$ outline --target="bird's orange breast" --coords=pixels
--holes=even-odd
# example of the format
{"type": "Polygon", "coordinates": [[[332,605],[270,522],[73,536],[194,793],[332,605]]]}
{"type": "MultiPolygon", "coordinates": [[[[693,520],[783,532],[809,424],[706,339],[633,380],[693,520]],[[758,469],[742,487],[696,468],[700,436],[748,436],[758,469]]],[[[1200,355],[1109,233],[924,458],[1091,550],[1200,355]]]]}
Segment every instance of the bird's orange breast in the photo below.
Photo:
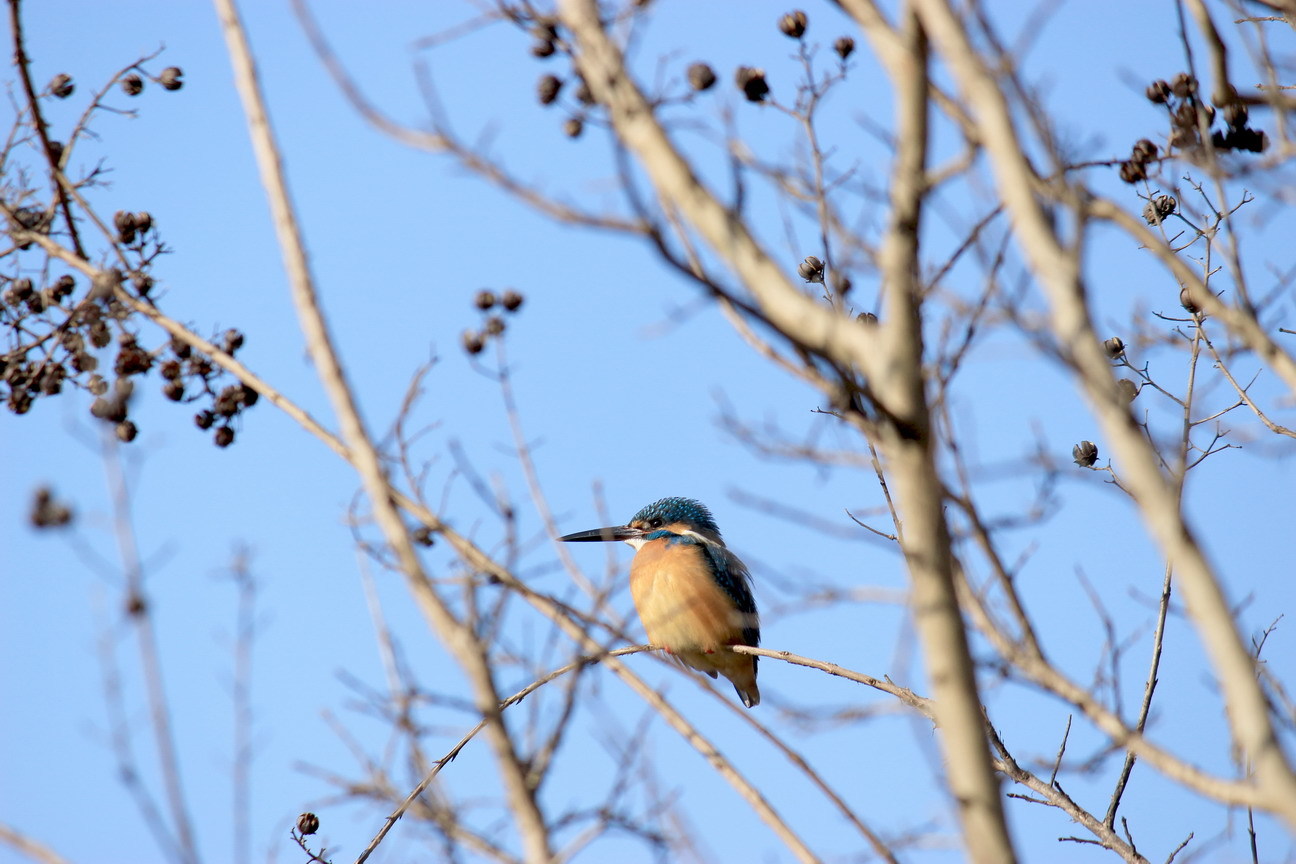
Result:
{"type": "Polygon", "coordinates": [[[632,562],[630,580],[632,597],[650,642],[677,653],[692,650],[711,651],[718,647],[741,642],[746,616],[737,609],[733,601],[715,581],[705,551],[698,544],[671,542],[663,538],[644,543],[632,562]]]}

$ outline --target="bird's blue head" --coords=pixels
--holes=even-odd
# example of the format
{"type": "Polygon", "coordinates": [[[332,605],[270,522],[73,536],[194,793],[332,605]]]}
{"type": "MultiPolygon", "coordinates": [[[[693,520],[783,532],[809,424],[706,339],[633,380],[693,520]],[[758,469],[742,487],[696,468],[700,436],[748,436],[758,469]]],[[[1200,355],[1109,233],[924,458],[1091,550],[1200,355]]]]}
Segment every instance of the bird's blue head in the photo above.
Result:
{"type": "Polygon", "coordinates": [[[693,530],[719,535],[719,529],[709,509],[698,500],[680,497],[667,497],[645,506],[634,515],[630,521],[630,525],[653,530],[674,524],[682,524],[693,530]]]}

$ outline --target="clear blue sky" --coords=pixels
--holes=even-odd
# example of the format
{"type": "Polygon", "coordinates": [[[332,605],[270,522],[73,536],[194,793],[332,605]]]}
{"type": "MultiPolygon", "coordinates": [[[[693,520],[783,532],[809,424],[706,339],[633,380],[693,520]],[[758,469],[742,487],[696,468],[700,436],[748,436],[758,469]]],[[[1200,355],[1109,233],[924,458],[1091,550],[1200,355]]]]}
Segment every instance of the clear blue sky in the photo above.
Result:
{"type": "MultiPolygon", "coordinates": [[[[385,432],[418,365],[436,357],[414,425],[433,424],[420,453],[431,461],[430,500],[450,500],[455,526],[492,548],[497,532],[452,460],[452,442],[518,505],[526,577],[557,593],[568,583],[527,496],[496,385],[458,347],[476,289],[516,287],[527,299],[507,333],[520,410],[546,492],[564,531],[597,527],[596,487],[617,521],[664,494],[707,501],[732,547],[753,566],[767,644],[925,688],[900,596],[906,582],[899,557],[852,527],[843,510],[872,514],[882,500],[868,470],[824,470],[762,457],[722,428],[723,414],[830,447],[850,441],[812,412],[824,399],[749,352],[714,308],[634,242],[546,221],[439,157],[411,151],[373,131],[342,101],[282,0],[262,0],[244,10],[327,312],[371,426],[385,432]],[[855,589],[869,603],[780,615],[787,581],[855,589]],[[757,504],[765,499],[834,523],[835,537],[789,523],[757,504]]],[[[381,689],[384,679],[346,513],[358,490],[351,470],[264,402],[245,416],[236,446],[220,452],[151,386],[133,408],[142,434],[123,454],[190,797],[207,862],[230,859],[230,648],[236,594],[225,576],[236,550],[246,548],[261,588],[254,688],[253,847],[257,857],[300,860],[285,838],[296,813],[314,808],[336,861],[352,859],[379,823],[375,814],[329,804],[330,787],[301,765],[355,774],[355,762],[323,714],[327,711],[372,751],[384,742],[383,727],[357,713],[343,675],[381,689]]],[[[113,772],[97,640],[107,621],[122,665],[138,663],[120,611],[120,578],[100,438],[84,397],[40,401],[29,417],[0,416],[4,495],[0,497],[0,693],[0,817],[81,863],[163,860],[113,772]],[[26,528],[30,490],[47,483],[77,507],[76,541],[26,528]]],[[[183,67],[184,90],[110,99],[139,117],[101,115],[75,164],[107,159],[111,184],[93,199],[103,212],[149,209],[174,253],[160,267],[164,309],[204,333],[238,326],[248,337],[239,359],[333,426],[303,350],[214,13],[206,3],[75,2],[28,2],[25,17],[36,81],[71,73],[78,93],[50,110],[56,135],[74,122],[87,93],[118,68],[165,45],[149,68],[183,67]]],[[[1141,87],[1182,69],[1169,1],[1138,4],[1069,4],[1044,22],[1005,21],[1009,39],[1038,30],[1024,64],[1080,159],[1123,157],[1134,139],[1162,131],[1141,87]]],[[[1093,475],[1064,470],[1060,511],[1042,532],[1021,587],[1044,621],[1046,642],[1074,677],[1087,682],[1104,635],[1076,573],[1098,585],[1124,634],[1138,634],[1124,665],[1127,699],[1142,685],[1152,607],[1162,573],[1130,507],[1093,475]]],[[[521,176],[589,206],[618,204],[606,145],[597,130],[567,141],[560,113],[535,105],[534,80],[546,70],[518,35],[501,27],[427,55],[459,133],[489,143],[521,176]]],[[[764,721],[784,707],[881,711],[867,724],[794,737],[873,826],[890,833],[930,826],[952,838],[951,810],[932,789],[938,749],[926,723],[895,712],[889,698],[811,671],[763,663],[764,721]]],[[[1251,633],[1296,608],[1290,553],[1271,538],[1291,515],[1292,450],[1264,440],[1215,457],[1196,473],[1191,512],[1211,529],[1208,544],[1251,633]]],[[[972,354],[966,398],[954,406],[994,507],[1017,514],[1030,503],[1030,486],[1010,469],[1042,439],[1063,464],[1074,441],[1098,436],[1080,397],[1048,363],[1007,337],[972,354]]],[[[790,96],[790,43],[773,27],[784,3],[705,4],[660,0],[641,54],[645,71],[668,49],[672,75],[697,57],[712,62],[722,79],[713,103],[731,105],[759,153],[785,159],[792,153],[790,126],[739,102],[729,82],[737,63],[765,66],[779,95],[790,96]]],[[[470,17],[471,5],[442,3],[315,3],[323,27],[369,96],[400,121],[421,123],[412,42],[470,17]]],[[[854,849],[846,828],[744,727],[675,672],[642,656],[632,662],[669,691],[755,780],[779,785],[770,795],[789,819],[838,857],[854,849]]],[[[665,783],[682,793],[716,860],[790,861],[788,853],[696,755],[658,723],[643,745],[665,783]]],[[[1173,620],[1153,734],[1214,770],[1227,771],[1227,744],[1208,672],[1187,623],[1173,620]]],[[[834,11],[807,5],[816,41],[851,32],[860,44],[854,85],[836,96],[829,127],[867,182],[885,184],[887,157],[864,126],[892,124],[886,91],[859,35],[834,11]]],[[[1161,858],[1193,829],[1202,844],[1228,827],[1204,805],[1140,766],[1126,801],[1140,847],[1161,858]]],[[[1107,236],[1091,251],[1091,283],[1103,321],[1118,322],[1133,306],[1175,311],[1177,290],[1128,242],[1107,236]]],[[[1051,760],[1068,713],[1054,702],[991,686],[987,698],[1020,757],[1051,760]]],[[[452,673],[394,577],[378,573],[379,596],[411,663],[429,682],[452,673]]],[[[1095,850],[1054,840],[1077,830],[1065,818],[1016,801],[1009,814],[1026,860],[1092,861],[1095,850]]],[[[1271,263],[1288,266],[1292,215],[1256,206],[1255,278],[1271,263]]],[[[791,272],[816,236],[795,218],[796,243],[771,205],[757,225],[791,272]]],[[[468,794],[490,761],[478,742],[446,772],[456,795],[468,794]]],[[[598,671],[622,729],[634,728],[644,710],[612,677],[598,671]]],[[[132,683],[127,691],[145,772],[151,771],[143,694],[132,683]]],[[[1265,651],[1279,675],[1296,667],[1296,647],[1284,626],[1265,651]]],[[[549,793],[558,808],[588,792],[573,761],[549,793]]],[[[401,824],[383,860],[406,860],[423,849],[415,826],[401,824]]],[[[1072,775],[1067,790],[1101,812],[1112,771],[1093,784],[1072,775]]],[[[1261,819],[1266,861],[1292,855],[1290,835],[1261,819]]],[[[580,720],[593,761],[603,764],[598,714],[580,720]]],[[[1094,755],[1100,741],[1077,724],[1070,756],[1094,755]]],[[[1211,857],[1242,861],[1241,823],[1211,857]]],[[[440,753],[471,723],[464,719],[428,748],[440,753]]],[[[572,550],[597,576],[603,549],[572,550]]],[[[912,860],[958,861],[957,853],[930,849],[912,860]]],[[[1181,381],[1183,364],[1162,355],[1167,380],[1181,381]]],[[[1103,188],[1142,209],[1110,176],[1103,188]]],[[[539,633],[516,633],[518,645],[540,644],[539,633]]]]}

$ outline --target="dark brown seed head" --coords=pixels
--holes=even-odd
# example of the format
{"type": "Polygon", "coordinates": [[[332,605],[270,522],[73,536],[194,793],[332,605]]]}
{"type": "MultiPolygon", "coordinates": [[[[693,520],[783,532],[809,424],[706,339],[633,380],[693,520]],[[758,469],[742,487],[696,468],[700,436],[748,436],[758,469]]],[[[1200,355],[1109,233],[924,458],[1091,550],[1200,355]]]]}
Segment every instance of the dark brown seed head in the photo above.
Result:
{"type": "Polygon", "coordinates": [[[1173,80],[1170,84],[1171,91],[1177,97],[1183,99],[1195,93],[1197,89],[1197,80],[1186,72],[1180,72],[1173,80]]]}
{"type": "Polygon", "coordinates": [[[297,829],[303,835],[312,835],[316,833],[320,826],[320,821],[316,814],[309,812],[301,814],[297,821],[297,829]]]}
{"type": "Polygon", "coordinates": [[[487,289],[482,289],[474,296],[474,305],[481,310],[488,310],[496,304],[497,300],[496,295],[491,291],[487,289]]]}
{"type": "Polygon", "coordinates": [[[716,76],[712,68],[704,62],[695,62],[688,67],[687,76],[690,87],[695,91],[700,92],[710,89],[716,82],[716,76]]]}
{"type": "Polygon", "coordinates": [[[563,131],[570,138],[577,138],[583,133],[583,121],[578,117],[571,117],[564,122],[563,131]]]}
{"type": "Polygon", "coordinates": [[[1140,162],[1129,161],[1121,163],[1119,174],[1121,180],[1126,183],[1132,184],[1147,178],[1147,174],[1145,166],[1140,162]]]}
{"type": "Polygon", "coordinates": [[[1086,440],[1081,442],[1073,447],[1073,458],[1076,464],[1081,467],[1091,467],[1096,463],[1098,455],[1098,447],[1092,442],[1086,440]]]}
{"type": "Polygon", "coordinates": [[[183,83],[182,79],[183,73],[179,67],[172,66],[163,70],[158,79],[159,84],[166,90],[171,91],[177,91],[183,87],[183,83]]]}
{"type": "Polygon", "coordinates": [[[1121,357],[1125,352],[1125,344],[1120,337],[1112,337],[1104,341],[1103,346],[1105,351],[1110,358],[1115,359],[1121,357]]]}
{"type": "Polygon", "coordinates": [[[770,89],[763,70],[755,67],[739,66],[735,74],[735,80],[737,85],[743,92],[748,101],[761,103],[768,96],[770,89]]]}
{"type": "Polygon", "coordinates": [[[225,331],[223,335],[223,348],[225,352],[231,355],[235,354],[244,344],[244,337],[242,333],[236,329],[231,328],[225,331]]]}
{"type": "Polygon", "coordinates": [[[54,76],[48,85],[51,94],[60,99],[65,99],[74,93],[75,85],[70,75],[61,73],[54,76]]]}
{"type": "Polygon", "coordinates": [[[121,82],[122,90],[129,96],[137,96],[142,92],[144,85],[143,79],[140,75],[132,73],[124,77],[121,82]]]}
{"type": "Polygon", "coordinates": [[[825,266],[823,261],[814,256],[808,256],[804,260],[798,267],[798,273],[806,282],[813,283],[822,283],[824,280],[824,272],[825,266]]]}
{"type": "Polygon", "coordinates": [[[117,438],[124,443],[129,443],[137,438],[138,430],[135,423],[129,420],[125,420],[117,424],[115,431],[117,438]]]}
{"type": "Polygon", "coordinates": [[[461,342],[464,349],[469,355],[476,355],[481,353],[484,349],[485,345],[481,334],[470,330],[465,330],[461,337],[461,342]]]}
{"type": "Polygon", "coordinates": [[[778,26],[780,31],[789,38],[800,39],[806,31],[808,20],[805,12],[801,10],[795,10],[785,14],[780,18],[778,26]]]}
{"type": "Polygon", "coordinates": [[[1168,82],[1158,79],[1149,84],[1146,90],[1146,97],[1152,102],[1158,104],[1163,104],[1168,100],[1171,94],[1171,88],[1168,82]]]}
{"type": "Polygon", "coordinates": [[[225,448],[231,445],[235,438],[235,433],[233,428],[229,426],[222,426],[217,429],[214,434],[214,442],[217,447],[221,448],[225,448]]]}
{"type": "Polygon", "coordinates": [[[520,308],[524,301],[523,295],[512,289],[507,289],[501,297],[501,304],[505,310],[512,312],[520,308]]]}
{"type": "Polygon", "coordinates": [[[553,103],[557,98],[561,90],[562,84],[562,80],[556,76],[548,73],[540,78],[537,85],[537,94],[539,101],[542,105],[548,105],[553,103]]]}
{"type": "Polygon", "coordinates": [[[845,60],[855,51],[855,41],[850,36],[841,36],[834,42],[833,47],[841,60],[845,60]]]}

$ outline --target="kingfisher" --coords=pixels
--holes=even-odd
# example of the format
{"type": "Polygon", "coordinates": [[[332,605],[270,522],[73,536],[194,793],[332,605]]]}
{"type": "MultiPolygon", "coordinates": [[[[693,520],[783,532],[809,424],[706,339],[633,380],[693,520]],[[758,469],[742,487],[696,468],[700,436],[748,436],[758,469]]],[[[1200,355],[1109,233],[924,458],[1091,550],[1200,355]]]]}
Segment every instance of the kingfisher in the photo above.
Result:
{"type": "Polygon", "coordinates": [[[709,509],[698,500],[669,496],[640,509],[626,525],[576,532],[559,538],[566,542],[624,541],[636,550],[630,569],[630,585],[633,601],[650,643],[666,651],[682,664],[716,678],[719,673],[731,682],[747,709],[761,702],[756,680],[758,656],[729,651],[731,645],[759,646],[759,620],[747,567],[726,546],[709,509]]]}

